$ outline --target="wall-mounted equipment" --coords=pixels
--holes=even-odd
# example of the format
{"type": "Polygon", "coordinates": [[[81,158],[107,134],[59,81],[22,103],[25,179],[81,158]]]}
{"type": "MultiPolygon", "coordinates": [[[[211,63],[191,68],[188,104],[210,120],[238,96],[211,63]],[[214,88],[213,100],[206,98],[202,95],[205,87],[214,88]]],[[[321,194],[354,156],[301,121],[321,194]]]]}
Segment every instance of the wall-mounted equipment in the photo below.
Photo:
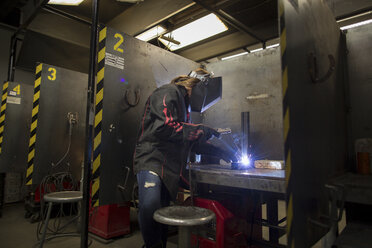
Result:
{"type": "Polygon", "coordinates": [[[85,120],[86,112],[87,83],[88,81],[86,74],[81,73],[42,63],[40,63],[36,66],[32,115],[32,121],[30,129],[26,181],[26,185],[39,184],[46,175],[62,171],[70,171],[76,180],[80,178],[81,170],[81,166],[83,162],[84,154],[85,127],[84,122],[78,120],[85,120]]]}

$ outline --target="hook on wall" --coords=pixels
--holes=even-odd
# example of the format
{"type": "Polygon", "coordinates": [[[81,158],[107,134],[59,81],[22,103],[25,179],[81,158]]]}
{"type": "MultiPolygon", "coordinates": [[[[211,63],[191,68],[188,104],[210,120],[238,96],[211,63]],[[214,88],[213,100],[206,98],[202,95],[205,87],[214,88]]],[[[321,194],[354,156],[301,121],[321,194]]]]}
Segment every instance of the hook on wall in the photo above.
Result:
{"type": "Polygon", "coordinates": [[[127,104],[131,107],[134,107],[139,103],[140,99],[140,89],[135,90],[134,94],[135,96],[135,98],[133,102],[130,102],[129,97],[130,90],[128,88],[125,92],[125,100],[127,104]]]}
{"type": "Polygon", "coordinates": [[[308,55],[308,69],[310,76],[311,79],[313,83],[320,83],[326,81],[332,74],[335,69],[335,60],[334,56],[330,54],[328,55],[329,63],[329,68],[327,72],[324,76],[320,77],[319,75],[318,68],[317,59],[316,55],[312,52],[311,51],[308,55]]]}

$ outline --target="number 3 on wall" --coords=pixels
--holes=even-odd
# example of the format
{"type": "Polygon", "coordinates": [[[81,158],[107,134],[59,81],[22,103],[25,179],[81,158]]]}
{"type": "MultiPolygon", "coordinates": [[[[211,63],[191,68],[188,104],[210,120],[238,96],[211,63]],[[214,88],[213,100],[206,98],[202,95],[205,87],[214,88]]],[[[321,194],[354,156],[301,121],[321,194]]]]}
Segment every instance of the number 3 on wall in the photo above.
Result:
{"type": "Polygon", "coordinates": [[[121,34],[117,33],[114,36],[114,37],[119,39],[119,40],[114,46],[114,50],[119,52],[122,53],[123,53],[123,48],[120,47],[124,40],[123,36],[121,34]]]}
{"type": "Polygon", "coordinates": [[[48,78],[50,81],[54,81],[56,78],[56,69],[51,67],[50,69],[49,67],[48,71],[51,73],[48,77],[48,78]]]}

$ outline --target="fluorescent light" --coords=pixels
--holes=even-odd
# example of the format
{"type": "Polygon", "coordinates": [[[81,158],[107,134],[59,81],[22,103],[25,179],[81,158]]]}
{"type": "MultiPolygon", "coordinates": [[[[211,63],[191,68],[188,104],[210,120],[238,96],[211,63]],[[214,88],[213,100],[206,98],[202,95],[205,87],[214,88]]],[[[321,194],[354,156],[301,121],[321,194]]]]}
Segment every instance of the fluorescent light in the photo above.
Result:
{"type": "Polygon", "coordinates": [[[48,4],[61,5],[70,5],[77,6],[82,2],[85,0],[49,0],[48,4]]]}
{"type": "Polygon", "coordinates": [[[263,50],[263,48],[259,48],[257,49],[251,50],[250,52],[252,53],[257,52],[263,50]]]}
{"type": "Polygon", "coordinates": [[[180,45],[177,45],[163,39],[159,38],[160,41],[172,51],[176,50],[189,45],[205,39],[225,31],[229,28],[213,13],[208,15],[194,21],[175,30],[164,35],[180,42],[180,45]]]}
{"type": "Polygon", "coordinates": [[[349,25],[341,27],[339,28],[342,30],[346,30],[352,28],[353,28],[364,25],[371,23],[372,23],[372,19],[368,19],[368,20],[363,21],[349,25]]]}
{"type": "Polygon", "coordinates": [[[372,11],[369,11],[356,15],[349,17],[343,19],[337,20],[337,23],[343,22],[349,20],[355,19],[356,18],[363,17],[363,16],[372,14],[372,11]]]}
{"type": "Polygon", "coordinates": [[[241,52],[243,53],[236,54],[229,56],[221,58],[221,60],[226,60],[236,57],[248,54],[248,52],[241,52]]]}
{"type": "MultiPolygon", "coordinates": [[[[221,58],[221,60],[226,60],[236,57],[248,54],[248,52],[244,52],[236,54],[221,58]]],[[[266,47],[266,49],[277,47],[280,45],[277,43],[266,47]]],[[[263,50],[263,48],[259,48],[257,49],[251,50],[250,53],[258,52],[259,51],[263,50]]]]}
{"type": "Polygon", "coordinates": [[[119,2],[135,3],[141,2],[145,0],[116,0],[119,2]]]}
{"type": "Polygon", "coordinates": [[[144,41],[148,41],[161,35],[165,33],[166,29],[159,25],[156,26],[134,37],[136,38],[144,41]]]}
{"type": "Polygon", "coordinates": [[[274,44],[266,47],[266,49],[271,48],[273,48],[279,46],[278,42],[277,44],[274,44]]]}

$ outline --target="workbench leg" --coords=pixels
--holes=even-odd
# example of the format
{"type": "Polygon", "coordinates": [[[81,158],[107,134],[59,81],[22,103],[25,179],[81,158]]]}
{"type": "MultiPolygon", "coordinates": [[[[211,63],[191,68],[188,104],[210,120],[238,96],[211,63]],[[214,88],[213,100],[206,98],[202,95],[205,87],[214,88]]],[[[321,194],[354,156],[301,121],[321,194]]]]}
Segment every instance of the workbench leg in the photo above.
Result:
{"type": "MultiPolygon", "coordinates": [[[[274,197],[270,197],[267,201],[267,219],[269,224],[274,226],[278,226],[278,200],[274,197]]],[[[269,241],[274,244],[278,244],[279,240],[279,230],[274,228],[269,227],[269,241]]]]}

